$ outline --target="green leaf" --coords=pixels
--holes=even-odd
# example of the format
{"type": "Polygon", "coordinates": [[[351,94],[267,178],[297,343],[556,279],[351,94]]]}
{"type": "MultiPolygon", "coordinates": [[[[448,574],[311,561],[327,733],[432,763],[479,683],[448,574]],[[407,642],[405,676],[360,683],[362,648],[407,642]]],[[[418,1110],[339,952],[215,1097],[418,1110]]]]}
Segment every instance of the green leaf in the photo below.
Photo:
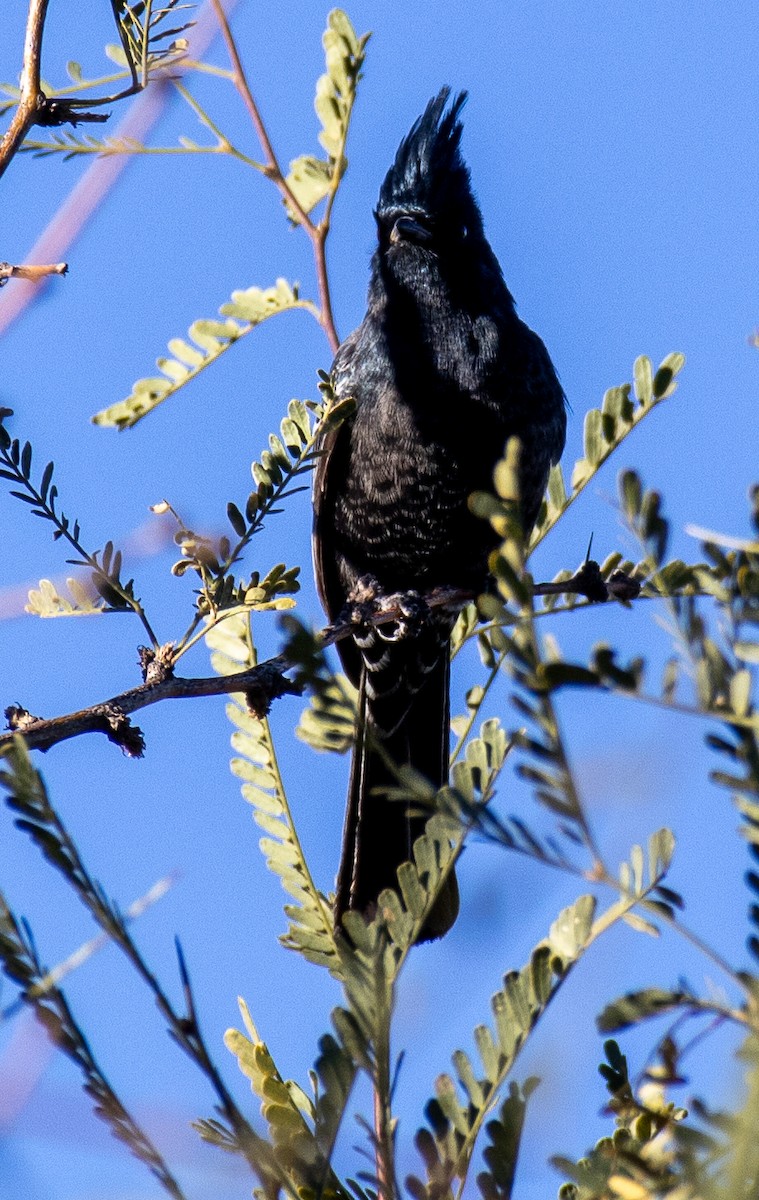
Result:
{"type": "Polygon", "coordinates": [[[662,878],[668,871],[674,854],[675,846],[675,839],[671,830],[665,827],[649,836],[648,847],[649,881],[655,882],[662,878]]]}
{"type": "Polygon", "coordinates": [[[663,361],[656,373],[653,383],[653,393],[657,400],[662,399],[672,394],[676,386],[675,379],[685,364],[685,356],[681,353],[670,353],[663,361]]]}
{"type": "Polygon", "coordinates": [[[605,448],[602,430],[602,420],[601,413],[596,409],[590,409],[586,414],[584,425],[584,452],[586,460],[591,466],[596,467],[602,460],[605,448]]]}
{"type": "Polygon", "coordinates": [[[753,664],[759,664],[759,642],[742,641],[738,641],[733,644],[733,649],[736,656],[743,661],[753,664]]]}
{"type": "Polygon", "coordinates": [[[124,67],[128,66],[128,62],[126,54],[120,45],[114,43],[110,43],[105,46],[105,53],[109,59],[119,66],[124,67]]]}
{"type": "Polygon", "coordinates": [[[325,682],[323,686],[313,692],[308,706],[303,710],[295,734],[315,750],[345,753],[352,748],[355,738],[356,704],[357,692],[345,675],[340,674],[325,682]]]}
{"type": "Polygon", "coordinates": [[[650,380],[651,366],[649,360],[641,356],[636,361],[634,369],[636,395],[647,398],[635,407],[629,399],[630,384],[606,390],[601,409],[591,409],[586,415],[584,425],[584,457],[575,462],[571,477],[572,491],[568,498],[563,494],[563,481],[558,474],[549,479],[549,492],[532,534],[529,549],[533,549],[588,484],[599,468],[635,427],[659,401],[672,394],[675,388],[675,377],[685,362],[682,354],[672,354],[665,359],[652,381],[650,380]]]}
{"type": "MultiPolygon", "coordinates": [[[[325,55],[326,73],[317,79],[314,107],[322,127],[318,139],[328,156],[326,160],[308,154],[299,156],[292,161],[286,182],[303,210],[308,214],[323,199],[336,191],[346,167],[345,146],[368,36],[358,38],[346,12],[335,8],[329,13],[327,27],[322,38],[325,55]]],[[[289,219],[297,221],[297,214],[288,206],[289,219]]]]}
{"type": "Polygon", "coordinates": [[[685,991],[674,991],[653,987],[623,995],[605,1007],[597,1019],[597,1026],[600,1033],[615,1033],[638,1024],[646,1020],[688,1005],[692,998],[685,991]]]}
{"type": "Polygon", "coordinates": [[[650,359],[645,356],[641,356],[635,360],[634,369],[634,377],[635,395],[640,405],[647,406],[653,402],[654,395],[653,388],[653,371],[650,359]]]}
{"type": "MultiPolygon", "coordinates": [[[[334,974],[340,975],[340,966],[333,925],[331,906],[326,898],[315,886],[301,847],[281,778],[268,721],[252,716],[238,700],[232,700],[227,707],[227,715],[236,728],[233,738],[233,747],[237,753],[231,764],[233,772],[244,781],[241,788],[243,796],[252,806],[255,821],[269,835],[261,839],[260,845],[270,870],[279,877],[283,887],[296,904],[287,905],[288,929],[281,939],[286,947],[299,950],[308,960],[327,967],[334,974]]],[[[211,663],[219,673],[227,673],[253,666],[255,661],[247,618],[243,613],[229,617],[206,634],[206,641],[214,653],[211,663]]]]}
{"type": "Polygon", "coordinates": [[[72,600],[60,594],[51,580],[40,580],[38,589],[31,589],[28,594],[28,601],[25,607],[25,611],[38,616],[47,618],[66,616],[89,616],[101,614],[107,610],[106,605],[93,599],[79,581],[74,578],[68,578],[67,584],[72,600]]]}
{"type": "Polygon", "coordinates": [[[347,1192],[333,1172],[329,1162],[334,1142],[355,1075],[355,1066],[346,1048],[328,1034],[320,1042],[320,1053],[316,1065],[316,1076],[322,1085],[321,1091],[313,1099],[291,1080],[283,1080],[265,1043],[260,1039],[244,1001],[240,1000],[241,1015],[250,1037],[235,1029],[228,1030],[224,1039],[227,1047],[236,1057],[241,1072],[249,1079],[252,1091],[261,1100],[261,1113],[268,1126],[271,1143],[271,1159],[269,1164],[281,1181],[288,1181],[288,1194],[329,1196],[337,1200],[349,1200],[347,1192]]]}
{"type": "Polygon", "coordinates": [[[483,1150],[483,1160],[487,1170],[477,1175],[477,1183],[484,1200],[510,1200],[512,1193],[528,1100],[538,1085],[538,1078],[531,1078],[521,1087],[513,1080],[509,1085],[509,1094],[498,1112],[485,1126],[487,1143],[483,1150]]]}
{"type": "Polygon", "coordinates": [[[748,715],[751,705],[752,678],[750,670],[744,668],[735,672],[730,681],[730,702],[733,710],[740,718],[748,715]]]}
{"type": "MultiPolygon", "coordinates": [[[[462,1051],[456,1051],[453,1060],[465,1099],[461,1099],[451,1076],[442,1074],[435,1083],[435,1098],[426,1107],[431,1130],[421,1129],[415,1141],[422,1154],[428,1178],[427,1185],[413,1175],[406,1183],[414,1196],[428,1200],[463,1191],[477,1137],[492,1112],[494,1102],[529,1032],[535,1025],[591,938],[595,900],[588,894],[558,915],[546,939],[537,945],[528,963],[520,970],[507,973],[503,986],[492,998],[493,1027],[479,1026],[475,1032],[484,1078],[462,1051]]],[[[488,1126],[489,1140],[484,1156],[490,1171],[488,1177],[480,1176],[481,1189],[485,1198],[509,1196],[526,1101],[537,1081],[528,1081],[521,1093],[513,1086],[496,1122],[488,1126]]]]}
{"type": "Polygon", "coordinates": [[[547,491],[552,506],[558,510],[562,510],[566,504],[567,500],[566,488],[563,475],[560,464],[556,464],[551,469],[548,480],[547,491]]]}
{"type": "Polygon", "coordinates": [[[247,527],[247,523],[241,512],[234,503],[230,502],[227,506],[227,516],[234,531],[241,537],[246,533],[247,527]]]}
{"type": "Polygon", "coordinates": [[[622,914],[622,920],[637,932],[642,933],[655,938],[659,936],[659,929],[651,922],[645,919],[636,913],[628,911],[622,914]]]}
{"type": "Polygon", "coordinates": [[[332,183],[333,169],[330,162],[318,159],[311,155],[302,155],[290,162],[290,170],[286,178],[286,183],[295,196],[304,212],[309,213],[330,191],[332,183]]]}
{"type": "Polygon", "coordinates": [[[562,661],[541,663],[538,670],[538,678],[551,691],[568,686],[586,686],[599,687],[601,682],[597,672],[577,664],[562,661]]]}
{"type": "Polygon", "coordinates": [[[129,397],[97,413],[92,419],[96,425],[121,429],[130,428],[167,398],[193,379],[240,339],[270,317],[279,313],[299,308],[315,312],[315,307],[311,302],[300,299],[296,290],[283,279],[279,279],[274,287],[263,289],[255,287],[233,293],[231,300],[221,306],[220,313],[229,318],[224,322],[205,320],[195,321],[188,331],[190,342],[177,337],[167,344],[172,356],[158,359],[157,364],[164,377],[146,377],[135,382],[129,397]]]}

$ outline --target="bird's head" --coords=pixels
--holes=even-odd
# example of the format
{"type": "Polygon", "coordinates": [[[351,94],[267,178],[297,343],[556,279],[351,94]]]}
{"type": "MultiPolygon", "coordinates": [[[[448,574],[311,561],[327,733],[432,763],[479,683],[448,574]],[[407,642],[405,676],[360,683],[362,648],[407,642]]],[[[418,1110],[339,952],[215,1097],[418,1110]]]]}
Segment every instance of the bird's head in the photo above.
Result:
{"type": "Polygon", "coordinates": [[[380,255],[387,251],[391,257],[411,247],[435,254],[444,249],[465,251],[466,241],[483,239],[482,219],[471,188],[469,172],[462,158],[460,147],[462,125],[459,117],[466,98],[466,92],[457,95],[447,108],[451,92],[447,85],[432,99],[399,146],[395,159],[382,184],[375,213],[378,229],[380,255]]]}

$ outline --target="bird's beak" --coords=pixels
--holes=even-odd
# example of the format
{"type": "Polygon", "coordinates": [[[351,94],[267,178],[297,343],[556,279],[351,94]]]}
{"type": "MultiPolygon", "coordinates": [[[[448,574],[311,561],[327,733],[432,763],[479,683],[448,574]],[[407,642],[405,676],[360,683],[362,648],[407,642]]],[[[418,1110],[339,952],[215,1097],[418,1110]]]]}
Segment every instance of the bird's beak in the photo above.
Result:
{"type": "Polygon", "coordinates": [[[432,240],[432,234],[429,229],[410,216],[401,216],[394,223],[390,235],[390,242],[393,246],[403,241],[423,244],[432,240]]]}

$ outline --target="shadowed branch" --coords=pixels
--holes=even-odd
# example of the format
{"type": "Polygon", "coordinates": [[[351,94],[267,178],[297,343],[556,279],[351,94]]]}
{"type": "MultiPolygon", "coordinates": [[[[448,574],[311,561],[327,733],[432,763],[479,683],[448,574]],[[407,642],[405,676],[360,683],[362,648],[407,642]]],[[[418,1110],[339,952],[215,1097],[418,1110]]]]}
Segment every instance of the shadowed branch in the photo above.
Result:
{"type": "MultiPolygon", "coordinates": [[[[5,713],[10,733],[0,735],[0,752],[13,741],[14,733],[22,733],[28,747],[45,751],[58,743],[86,733],[102,732],[130,757],[143,757],[144,739],[141,731],[129,721],[129,714],[161,701],[243,692],[252,713],[266,715],[273,700],[285,695],[300,695],[304,686],[301,681],[288,679],[287,672],[297,669],[302,664],[284,653],[246,670],[222,677],[183,678],[174,676],[171,661],[171,644],[156,651],[141,649],[141,659],[145,682],[106,701],[69,714],[48,719],[36,717],[19,705],[7,707],[5,713]]],[[[409,621],[408,597],[401,593],[379,598],[367,587],[360,598],[348,608],[341,622],[327,626],[316,635],[315,641],[322,649],[353,635],[358,624],[384,625],[409,621]]],[[[618,598],[622,582],[603,584],[596,564],[585,563],[572,579],[561,581],[560,592],[579,594],[596,601],[618,598]]],[[[456,612],[475,599],[473,593],[461,589],[439,588],[422,598],[414,597],[415,603],[429,609],[448,608],[456,612]]],[[[534,584],[534,594],[553,594],[558,584],[534,584]]],[[[635,582],[626,576],[628,592],[635,582]]]]}

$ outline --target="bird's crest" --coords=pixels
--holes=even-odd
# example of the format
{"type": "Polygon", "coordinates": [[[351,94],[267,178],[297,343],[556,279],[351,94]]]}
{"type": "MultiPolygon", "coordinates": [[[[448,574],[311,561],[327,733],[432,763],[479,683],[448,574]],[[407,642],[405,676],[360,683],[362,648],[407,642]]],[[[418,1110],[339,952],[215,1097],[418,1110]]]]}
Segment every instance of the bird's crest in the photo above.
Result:
{"type": "Polygon", "coordinates": [[[433,213],[446,203],[448,196],[470,195],[469,173],[460,151],[462,125],[459,117],[467,96],[466,92],[459,93],[445,111],[452,90],[446,85],[428,104],[398,148],[394,161],[381,186],[377,211],[379,215],[390,210],[417,211],[433,213]]]}

